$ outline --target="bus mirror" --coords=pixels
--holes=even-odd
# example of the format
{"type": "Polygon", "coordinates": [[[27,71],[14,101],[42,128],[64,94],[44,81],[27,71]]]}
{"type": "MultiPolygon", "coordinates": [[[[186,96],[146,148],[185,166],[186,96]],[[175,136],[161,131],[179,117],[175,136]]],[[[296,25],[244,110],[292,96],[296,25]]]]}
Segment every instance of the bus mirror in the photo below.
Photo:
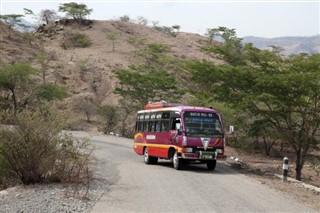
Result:
{"type": "Polygon", "coordinates": [[[177,123],[174,125],[176,125],[175,129],[178,130],[180,130],[181,124],[182,123],[177,123]]]}
{"type": "Polygon", "coordinates": [[[229,127],[229,132],[231,135],[234,131],[234,127],[235,126],[231,125],[229,127]]]}

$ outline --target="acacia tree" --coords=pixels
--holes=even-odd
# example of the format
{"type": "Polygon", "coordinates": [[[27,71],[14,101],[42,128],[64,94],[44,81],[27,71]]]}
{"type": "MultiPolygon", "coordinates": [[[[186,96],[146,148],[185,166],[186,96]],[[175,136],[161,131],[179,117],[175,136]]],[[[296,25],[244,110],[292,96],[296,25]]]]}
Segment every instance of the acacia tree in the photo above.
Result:
{"type": "MultiPolygon", "coordinates": [[[[241,51],[237,61],[229,61],[229,64],[214,66],[207,62],[196,62],[189,66],[192,74],[192,78],[195,83],[206,90],[204,94],[209,95],[216,100],[227,104],[249,114],[248,120],[257,120],[253,124],[261,124],[262,122],[274,131],[278,134],[280,138],[292,148],[295,154],[296,174],[296,179],[301,181],[302,171],[306,157],[311,149],[315,147],[319,144],[319,138],[316,137],[320,130],[320,74],[319,70],[320,64],[320,55],[298,55],[287,58],[281,58],[276,51],[260,50],[249,45],[242,46],[237,39],[230,38],[224,44],[228,46],[223,50],[232,49],[232,43],[235,42],[234,48],[241,51]],[[202,70],[206,71],[200,75],[206,77],[198,78],[202,70]]],[[[232,58],[234,52],[230,53],[221,56],[227,59],[232,58]]]]}
{"type": "Polygon", "coordinates": [[[36,57],[37,62],[39,63],[41,67],[40,69],[42,73],[42,78],[44,86],[46,83],[46,73],[48,68],[49,58],[48,54],[44,52],[39,52],[38,54],[37,52],[35,59],[36,57]]]}
{"type": "Polygon", "coordinates": [[[171,27],[179,32],[181,27],[180,25],[174,25],[171,27]]]}
{"type": "Polygon", "coordinates": [[[115,74],[119,81],[119,85],[115,88],[114,93],[119,95],[125,99],[129,99],[132,100],[142,108],[150,101],[154,101],[167,100],[169,101],[179,99],[182,93],[177,87],[177,83],[174,77],[164,70],[148,67],[144,65],[131,65],[128,69],[124,69],[116,70],[115,74]]]}
{"type": "Polygon", "coordinates": [[[168,58],[166,54],[170,51],[170,47],[168,45],[155,43],[150,43],[152,44],[149,44],[145,47],[137,51],[137,55],[142,56],[145,60],[145,65],[149,67],[163,67],[165,64],[167,58],[168,58]]]}
{"type": "Polygon", "coordinates": [[[71,3],[64,3],[59,6],[59,12],[64,12],[69,16],[71,17],[80,24],[85,18],[85,16],[90,15],[93,10],[94,9],[88,9],[86,4],[80,4],[73,2],[69,2],[71,3]]]}
{"type": "Polygon", "coordinates": [[[210,41],[208,42],[211,44],[203,48],[207,53],[212,53],[217,54],[223,58],[227,63],[235,65],[239,65],[243,64],[243,50],[244,46],[241,44],[242,39],[237,37],[235,29],[231,29],[224,27],[220,27],[216,28],[208,29],[208,33],[207,34],[209,37],[210,41]],[[215,45],[213,46],[211,45],[212,41],[215,37],[219,38],[221,40],[220,44],[215,45]]]}
{"type": "MultiPolygon", "coordinates": [[[[12,108],[15,113],[18,109],[18,99],[17,94],[18,90],[27,91],[30,89],[30,85],[32,85],[36,82],[31,78],[31,75],[36,73],[39,71],[27,64],[20,63],[20,64],[7,65],[1,68],[0,69],[0,88],[10,92],[11,94],[12,108]]],[[[26,103],[28,99],[26,97],[23,102],[24,104],[26,103]]]]}
{"type": "Polygon", "coordinates": [[[146,42],[146,39],[144,38],[128,37],[130,38],[126,41],[131,45],[134,46],[135,50],[135,54],[137,52],[138,48],[140,48],[144,46],[146,42]]]}
{"type": "Polygon", "coordinates": [[[106,38],[107,39],[111,41],[112,43],[112,51],[116,50],[115,49],[115,45],[117,41],[118,38],[116,34],[115,33],[111,33],[107,35],[106,38]]]}
{"type": "Polygon", "coordinates": [[[24,15],[16,14],[8,14],[6,15],[0,15],[0,19],[4,21],[8,26],[8,30],[9,34],[8,37],[11,38],[11,34],[12,28],[17,27],[15,26],[19,26],[24,27],[25,25],[21,23],[21,18],[25,16],[24,15]]]}
{"type": "Polygon", "coordinates": [[[7,65],[0,68],[0,90],[3,90],[7,96],[5,99],[9,101],[13,111],[15,112],[23,110],[28,105],[33,101],[37,102],[45,100],[46,101],[51,101],[56,99],[60,100],[64,99],[67,95],[66,90],[62,87],[58,85],[53,84],[39,85],[36,80],[32,76],[40,71],[32,67],[28,64],[22,63],[17,63],[19,64],[7,65]]]}

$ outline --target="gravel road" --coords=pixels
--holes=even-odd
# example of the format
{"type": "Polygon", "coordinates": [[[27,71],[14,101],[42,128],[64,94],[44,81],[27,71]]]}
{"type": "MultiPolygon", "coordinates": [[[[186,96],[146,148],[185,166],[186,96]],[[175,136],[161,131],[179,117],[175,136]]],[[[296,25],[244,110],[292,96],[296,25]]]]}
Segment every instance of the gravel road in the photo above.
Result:
{"type": "Polygon", "coordinates": [[[71,189],[58,184],[23,186],[16,187],[0,192],[0,212],[84,212],[193,212],[300,212],[316,212],[316,211],[292,199],[279,194],[275,191],[256,181],[234,171],[223,163],[218,163],[215,171],[208,172],[205,165],[190,165],[181,171],[174,170],[170,162],[162,160],[156,165],[145,165],[142,156],[137,155],[133,152],[131,140],[113,136],[97,135],[92,135],[82,132],[73,132],[74,137],[90,137],[96,147],[95,154],[99,161],[99,170],[97,175],[101,178],[92,182],[89,200],[84,200],[66,196],[72,193],[71,189]]]}

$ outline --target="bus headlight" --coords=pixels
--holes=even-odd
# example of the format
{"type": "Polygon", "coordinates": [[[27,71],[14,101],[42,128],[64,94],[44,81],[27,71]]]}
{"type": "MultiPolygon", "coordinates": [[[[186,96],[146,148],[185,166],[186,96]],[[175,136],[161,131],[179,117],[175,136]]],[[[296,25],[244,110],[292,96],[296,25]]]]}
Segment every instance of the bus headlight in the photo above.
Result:
{"type": "Polygon", "coordinates": [[[187,137],[185,136],[183,136],[182,141],[182,146],[187,146],[187,137]]]}
{"type": "Polygon", "coordinates": [[[223,152],[223,150],[221,149],[216,149],[216,152],[220,154],[224,153],[223,152]]]}

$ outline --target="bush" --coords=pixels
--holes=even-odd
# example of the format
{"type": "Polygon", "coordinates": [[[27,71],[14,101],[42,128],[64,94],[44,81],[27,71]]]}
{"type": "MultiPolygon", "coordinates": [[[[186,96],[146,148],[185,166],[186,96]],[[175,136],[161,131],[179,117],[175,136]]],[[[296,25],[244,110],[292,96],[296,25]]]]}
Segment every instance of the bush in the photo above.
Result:
{"type": "Polygon", "coordinates": [[[88,178],[91,177],[89,173],[89,166],[91,162],[91,150],[88,150],[88,141],[85,146],[73,141],[72,137],[61,133],[61,130],[67,125],[65,121],[65,115],[56,113],[48,107],[44,107],[33,112],[27,111],[19,113],[14,113],[7,111],[0,113],[0,119],[5,123],[15,124],[12,126],[4,126],[0,127],[0,156],[3,156],[4,163],[9,166],[9,171],[17,177],[24,184],[30,184],[42,182],[46,180],[50,180],[73,182],[82,181],[79,177],[79,172],[88,171],[88,178]],[[60,174],[64,172],[70,176],[68,180],[60,174]],[[63,169],[60,166],[62,161],[64,165],[63,169]],[[71,172],[70,168],[75,168],[71,172]]]}
{"type": "Polygon", "coordinates": [[[153,28],[158,31],[170,36],[176,37],[176,33],[175,35],[173,28],[164,26],[154,26],[153,28]]]}
{"type": "Polygon", "coordinates": [[[9,166],[3,155],[0,154],[0,190],[3,190],[1,189],[6,188],[7,184],[7,180],[10,175],[10,171],[9,166]]]}
{"type": "Polygon", "coordinates": [[[67,49],[71,47],[76,47],[83,48],[87,47],[91,45],[91,41],[90,40],[86,35],[79,33],[72,33],[68,34],[68,32],[65,36],[64,40],[62,41],[60,45],[63,49],[67,49]]]}
{"type": "Polygon", "coordinates": [[[102,105],[97,108],[97,113],[105,124],[103,131],[104,133],[108,134],[113,131],[115,130],[114,127],[117,123],[117,122],[119,115],[118,109],[116,106],[110,105],[102,105]]]}

